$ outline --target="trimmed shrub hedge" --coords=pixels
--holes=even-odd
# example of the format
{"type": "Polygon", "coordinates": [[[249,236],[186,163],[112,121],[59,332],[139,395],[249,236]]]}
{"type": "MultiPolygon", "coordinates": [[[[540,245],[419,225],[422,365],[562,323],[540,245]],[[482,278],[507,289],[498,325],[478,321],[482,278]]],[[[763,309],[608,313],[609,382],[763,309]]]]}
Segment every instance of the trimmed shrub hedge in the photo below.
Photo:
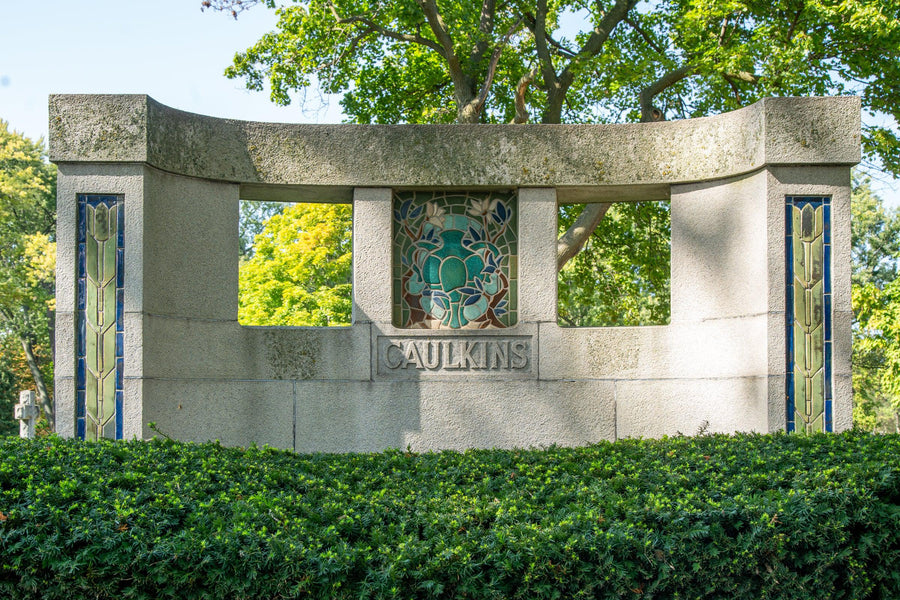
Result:
{"type": "Polygon", "coordinates": [[[85,443],[54,438],[0,440],[0,598],[78,599],[83,598],[211,599],[234,598],[677,598],[778,599],[900,598],[900,437],[848,433],[836,435],[709,435],[658,440],[628,440],[572,449],[414,453],[396,450],[375,454],[301,455],[265,448],[240,449],[156,441],[85,443]]]}

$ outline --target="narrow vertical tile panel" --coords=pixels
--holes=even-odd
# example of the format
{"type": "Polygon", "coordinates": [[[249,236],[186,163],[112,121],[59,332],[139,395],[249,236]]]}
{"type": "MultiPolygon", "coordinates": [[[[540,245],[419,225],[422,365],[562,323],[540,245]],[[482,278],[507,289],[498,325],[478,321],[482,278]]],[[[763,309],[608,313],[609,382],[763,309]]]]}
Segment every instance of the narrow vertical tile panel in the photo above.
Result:
{"type": "Polygon", "coordinates": [[[517,196],[513,193],[489,192],[397,192],[393,201],[393,324],[399,328],[458,329],[506,328],[516,324],[517,314],[510,308],[516,304],[516,278],[518,255],[517,196]]]}
{"type": "Polygon", "coordinates": [[[830,197],[786,197],[786,338],[787,342],[786,393],[787,431],[811,433],[832,430],[831,315],[831,300],[830,197]]]}
{"type": "Polygon", "coordinates": [[[122,439],[123,355],[124,234],[124,219],[123,200],[122,196],[82,194],[77,196],[78,214],[78,246],[76,336],[77,367],[76,390],[76,433],[81,439],[94,440],[104,437],[115,439],[122,439]]]}

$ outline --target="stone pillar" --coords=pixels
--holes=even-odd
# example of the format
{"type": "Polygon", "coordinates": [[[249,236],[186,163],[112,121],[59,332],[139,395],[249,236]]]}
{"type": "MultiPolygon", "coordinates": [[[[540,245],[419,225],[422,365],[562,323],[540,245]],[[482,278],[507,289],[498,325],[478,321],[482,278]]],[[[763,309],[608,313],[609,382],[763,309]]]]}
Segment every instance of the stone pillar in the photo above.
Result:
{"type": "Polygon", "coordinates": [[[384,324],[391,324],[391,283],[392,279],[391,264],[391,233],[392,229],[391,212],[392,192],[390,188],[355,188],[353,194],[353,305],[352,323],[357,324],[379,323],[384,324]]]}

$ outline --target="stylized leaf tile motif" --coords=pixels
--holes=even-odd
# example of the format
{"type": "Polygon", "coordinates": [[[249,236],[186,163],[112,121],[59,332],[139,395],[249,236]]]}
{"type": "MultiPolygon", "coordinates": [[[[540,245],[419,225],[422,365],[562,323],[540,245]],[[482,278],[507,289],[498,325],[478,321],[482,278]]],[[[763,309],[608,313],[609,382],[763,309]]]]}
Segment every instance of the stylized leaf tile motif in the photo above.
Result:
{"type": "Polygon", "coordinates": [[[122,198],[118,196],[78,195],[79,225],[78,305],[77,318],[78,341],[77,405],[77,434],[84,439],[93,440],[103,438],[122,439],[122,382],[123,330],[121,301],[123,297],[124,221],[122,198]]]}
{"type": "Polygon", "coordinates": [[[788,335],[787,396],[788,430],[808,432],[832,431],[830,362],[831,358],[830,319],[830,267],[828,260],[830,241],[830,198],[788,197],[786,205],[787,227],[786,241],[787,267],[787,331],[788,335]]]}

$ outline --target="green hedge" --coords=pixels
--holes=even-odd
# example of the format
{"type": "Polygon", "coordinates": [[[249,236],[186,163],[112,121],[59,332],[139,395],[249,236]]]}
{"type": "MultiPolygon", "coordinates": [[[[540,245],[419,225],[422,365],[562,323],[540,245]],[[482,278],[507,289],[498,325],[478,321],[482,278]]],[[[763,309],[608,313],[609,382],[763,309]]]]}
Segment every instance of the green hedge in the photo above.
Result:
{"type": "Polygon", "coordinates": [[[166,442],[86,443],[50,438],[31,441],[0,439],[0,598],[78,599],[83,598],[523,598],[677,598],[778,599],[900,598],[900,437],[849,433],[837,435],[709,435],[658,440],[628,440],[573,449],[413,453],[396,450],[375,454],[299,455],[267,448],[238,449],[166,442]]]}

